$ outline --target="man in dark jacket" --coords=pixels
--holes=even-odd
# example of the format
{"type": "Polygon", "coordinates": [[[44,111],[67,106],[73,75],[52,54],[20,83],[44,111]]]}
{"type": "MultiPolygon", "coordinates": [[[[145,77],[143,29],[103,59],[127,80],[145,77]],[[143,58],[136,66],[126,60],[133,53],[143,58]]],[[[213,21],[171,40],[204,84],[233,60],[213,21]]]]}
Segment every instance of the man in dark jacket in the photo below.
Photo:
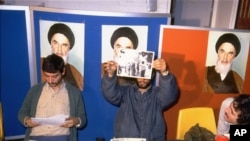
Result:
{"type": "Polygon", "coordinates": [[[163,110],[170,107],[176,100],[178,95],[178,89],[175,78],[172,73],[169,72],[165,60],[161,59],[156,59],[153,63],[153,68],[160,73],[159,78],[159,86],[152,86],[153,77],[156,76],[153,74],[151,79],[136,78],[136,84],[132,85],[119,85],[117,82],[117,74],[116,76],[117,65],[114,61],[110,61],[105,63],[104,68],[106,73],[104,75],[102,79],[102,92],[105,99],[112,104],[116,105],[120,107],[115,120],[114,125],[114,138],[145,138],[149,141],[166,141],[166,126],[163,115],[163,110]]]}

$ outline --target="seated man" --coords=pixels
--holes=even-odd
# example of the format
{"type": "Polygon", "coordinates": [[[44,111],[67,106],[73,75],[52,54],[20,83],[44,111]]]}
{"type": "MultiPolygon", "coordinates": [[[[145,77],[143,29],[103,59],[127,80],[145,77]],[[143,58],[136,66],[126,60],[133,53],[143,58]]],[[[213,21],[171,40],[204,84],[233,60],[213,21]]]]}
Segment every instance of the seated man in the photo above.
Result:
{"type": "Polygon", "coordinates": [[[231,125],[241,125],[250,124],[250,95],[248,94],[240,94],[239,96],[232,98],[234,97],[227,98],[222,102],[220,110],[219,115],[217,130],[217,135],[222,135],[229,134],[230,126],[231,125]]]}

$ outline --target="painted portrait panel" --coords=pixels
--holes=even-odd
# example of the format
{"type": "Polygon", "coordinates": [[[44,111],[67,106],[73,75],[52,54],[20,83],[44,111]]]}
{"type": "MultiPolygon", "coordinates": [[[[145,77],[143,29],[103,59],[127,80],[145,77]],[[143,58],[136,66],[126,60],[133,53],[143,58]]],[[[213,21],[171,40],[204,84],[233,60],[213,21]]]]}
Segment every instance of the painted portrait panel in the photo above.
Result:
{"type": "Polygon", "coordinates": [[[233,93],[237,94],[242,93],[246,70],[247,64],[247,58],[249,50],[249,44],[250,34],[246,32],[234,31],[229,32],[227,31],[209,31],[208,43],[206,63],[206,67],[207,67],[205,76],[204,91],[206,93],[220,93],[224,94],[229,93],[233,93]]]}
{"type": "MultiPolygon", "coordinates": [[[[81,90],[83,90],[83,81],[84,67],[83,69],[84,63],[84,29],[85,25],[82,23],[77,23],[63,22],[53,21],[41,20],[39,21],[40,25],[40,49],[41,63],[43,60],[43,58],[52,53],[54,53],[62,57],[64,60],[66,64],[66,73],[64,77],[65,81],[66,81],[72,84],[81,90]]],[[[44,77],[42,73],[41,75],[42,79],[40,80],[44,81],[44,77]]]]}
{"type": "MultiPolygon", "coordinates": [[[[169,66],[169,72],[173,73],[177,80],[180,92],[179,98],[177,104],[173,106],[163,114],[166,116],[166,120],[175,120],[178,115],[178,111],[186,107],[205,107],[212,107],[217,115],[218,115],[220,109],[221,103],[224,99],[229,97],[233,97],[240,93],[209,93],[204,91],[206,75],[206,67],[216,64],[217,58],[217,53],[215,48],[216,42],[220,36],[226,33],[232,33],[236,35],[239,39],[240,45],[241,43],[241,48],[231,67],[234,70],[242,77],[243,81],[243,87],[242,94],[246,93],[246,94],[250,93],[249,85],[250,81],[250,72],[249,39],[250,39],[249,32],[245,31],[239,31],[231,29],[221,29],[205,28],[182,26],[174,26],[162,25],[161,29],[159,45],[159,56],[165,59],[169,66]]],[[[175,128],[177,124],[172,124],[170,121],[169,127],[175,128]]],[[[169,134],[173,134],[175,133],[170,131],[169,134]]]]}
{"type": "Polygon", "coordinates": [[[162,38],[159,49],[162,57],[167,60],[170,65],[170,69],[175,73],[182,91],[182,92],[186,93],[225,94],[237,94],[241,93],[244,88],[244,81],[246,78],[246,73],[249,50],[249,45],[250,33],[245,31],[229,30],[220,30],[205,28],[176,27],[172,27],[166,26],[162,31],[162,38]],[[215,72],[219,69],[214,67],[218,60],[218,52],[223,52],[224,55],[222,63],[227,65],[220,65],[220,69],[224,73],[215,75],[215,72]],[[227,41],[228,42],[232,50],[228,51],[227,49],[219,49],[222,44],[227,41]],[[208,81],[216,81],[217,83],[214,87],[218,88],[217,92],[212,89],[208,81]],[[231,55],[233,59],[227,59],[231,55]],[[226,74],[230,74],[231,78],[226,74]],[[221,80],[225,79],[226,81],[221,80]],[[213,75],[209,74],[213,73],[213,75]],[[229,85],[227,84],[232,83],[229,85]]]}

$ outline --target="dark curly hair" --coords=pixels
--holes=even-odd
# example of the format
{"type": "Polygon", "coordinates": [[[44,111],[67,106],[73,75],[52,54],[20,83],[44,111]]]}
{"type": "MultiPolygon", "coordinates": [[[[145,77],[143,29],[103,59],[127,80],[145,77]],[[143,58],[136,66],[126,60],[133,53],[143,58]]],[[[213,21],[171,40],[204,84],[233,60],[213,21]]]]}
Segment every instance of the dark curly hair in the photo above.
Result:
{"type": "Polygon", "coordinates": [[[239,96],[235,97],[234,102],[233,100],[233,105],[236,111],[239,112],[238,118],[237,119],[237,123],[242,125],[243,124],[250,124],[250,95],[248,94],[240,94],[239,96]]]}
{"type": "Polygon", "coordinates": [[[48,55],[44,60],[42,66],[42,70],[45,72],[51,73],[55,73],[60,72],[61,74],[64,70],[64,61],[61,57],[56,55],[57,54],[50,54],[52,55],[48,55]]]}

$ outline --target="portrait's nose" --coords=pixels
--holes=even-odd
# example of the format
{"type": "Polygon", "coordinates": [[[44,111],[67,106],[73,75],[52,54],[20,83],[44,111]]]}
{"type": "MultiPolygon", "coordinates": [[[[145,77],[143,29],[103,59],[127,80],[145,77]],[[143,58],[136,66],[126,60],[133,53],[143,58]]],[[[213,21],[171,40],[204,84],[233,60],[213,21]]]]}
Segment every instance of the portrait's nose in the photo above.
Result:
{"type": "Polygon", "coordinates": [[[61,44],[60,43],[57,47],[57,53],[61,54],[62,52],[63,45],[61,44]]]}

